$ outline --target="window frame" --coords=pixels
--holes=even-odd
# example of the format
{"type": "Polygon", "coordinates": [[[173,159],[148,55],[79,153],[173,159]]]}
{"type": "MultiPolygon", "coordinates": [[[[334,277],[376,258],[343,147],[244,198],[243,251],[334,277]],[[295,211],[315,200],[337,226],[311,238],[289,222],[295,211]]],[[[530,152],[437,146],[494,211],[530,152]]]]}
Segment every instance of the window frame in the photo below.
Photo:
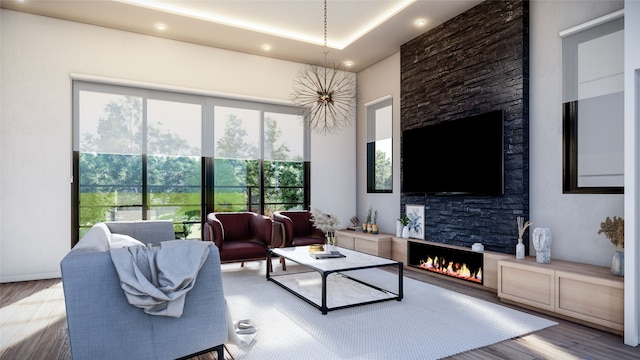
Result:
{"type": "Polygon", "coordinates": [[[367,160],[367,193],[393,193],[393,98],[389,95],[377,100],[365,104],[367,116],[367,142],[366,146],[367,160]],[[376,145],[379,141],[376,131],[379,127],[378,111],[383,110],[389,107],[390,117],[387,130],[389,137],[384,139],[388,139],[390,144],[390,152],[389,156],[390,160],[390,171],[389,176],[390,184],[390,188],[378,188],[376,182],[376,145]]]}
{"type": "MultiPolygon", "coordinates": [[[[265,210],[264,188],[265,182],[263,169],[264,161],[263,150],[265,139],[262,125],[265,119],[264,113],[300,114],[300,109],[292,105],[279,104],[234,98],[228,98],[206,94],[159,89],[153,86],[133,86],[114,83],[97,82],[83,79],[72,79],[72,143],[71,214],[72,218],[71,225],[72,235],[71,246],[75,245],[80,239],[80,184],[80,154],[80,95],[81,91],[87,91],[129,96],[140,96],[143,100],[143,130],[143,141],[141,153],[142,157],[142,220],[146,220],[148,216],[149,205],[146,200],[149,195],[147,188],[148,180],[146,175],[147,161],[147,100],[163,100],[198,104],[202,106],[200,156],[200,185],[201,189],[200,212],[201,239],[207,214],[214,211],[215,198],[214,169],[215,155],[214,157],[215,141],[214,127],[215,121],[214,115],[216,106],[231,106],[260,111],[260,129],[259,182],[260,189],[259,210],[262,214],[265,210]]],[[[308,210],[310,203],[310,130],[304,121],[303,137],[304,148],[303,173],[303,192],[302,207],[308,210]]],[[[176,154],[166,154],[172,156],[176,154]]]]}

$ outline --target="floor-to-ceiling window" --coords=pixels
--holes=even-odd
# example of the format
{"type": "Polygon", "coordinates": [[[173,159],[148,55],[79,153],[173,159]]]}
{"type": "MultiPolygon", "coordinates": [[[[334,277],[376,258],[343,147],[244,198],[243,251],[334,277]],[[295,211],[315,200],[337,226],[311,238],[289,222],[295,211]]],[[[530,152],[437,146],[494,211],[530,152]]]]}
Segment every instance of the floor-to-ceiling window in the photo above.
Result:
{"type": "Polygon", "coordinates": [[[272,211],[296,208],[309,208],[309,133],[295,107],[248,101],[232,100],[208,96],[87,82],[75,80],[73,112],[73,218],[72,231],[74,244],[96,222],[150,219],[173,220],[176,238],[201,238],[201,223],[210,211],[249,211],[271,215],[272,211]]]}

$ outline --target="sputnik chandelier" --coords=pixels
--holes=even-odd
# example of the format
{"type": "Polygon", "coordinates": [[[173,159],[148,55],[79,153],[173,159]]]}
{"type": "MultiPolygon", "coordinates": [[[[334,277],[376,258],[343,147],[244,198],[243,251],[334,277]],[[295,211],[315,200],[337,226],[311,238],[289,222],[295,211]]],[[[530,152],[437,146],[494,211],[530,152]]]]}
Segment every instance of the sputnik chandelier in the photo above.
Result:
{"type": "Polygon", "coordinates": [[[300,106],[303,112],[305,122],[309,124],[312,131],[323,135],[335,133],[350,124],[355,103],[355,84],[350,74],[341,70],[336,62],[329,69],[327,57],[329,51],[327,45],[327,1],[324,0],[324,44],[323,48],[324,60],[324,67],[308,65],[298,73],[294,82],[292,99],[294,103],[300,106]]]}

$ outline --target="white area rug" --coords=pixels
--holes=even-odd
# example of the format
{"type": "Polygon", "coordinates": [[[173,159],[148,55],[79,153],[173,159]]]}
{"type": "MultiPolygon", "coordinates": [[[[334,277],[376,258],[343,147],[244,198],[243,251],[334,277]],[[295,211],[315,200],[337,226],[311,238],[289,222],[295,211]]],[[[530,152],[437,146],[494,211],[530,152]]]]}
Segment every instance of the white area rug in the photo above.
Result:
{"type": "MultiPolygon", "coordinates": [[[[251,262],[240,268],[238,264],[223,264],[223,279],[225,295],[233,320],[250,319],[258,329],[254,341],[250,347],[242,349],[232,345],[226,346],[236,360],[267,359],[317,360],[338,359],[392,359],[419,360],[438,359],[544,329],[557,323],[519,311],[454,292],[404,277],[404,299],[400,301],[388,301],[332,311],[326,315],[276,284],[265,279],[265,262],[251,262]]],[[[379,281],[397,284],[397,275],[381,270],[370,270],[379,281]]],[[[276,259],[273,267],[276,273],[282,272],[276,259]]],[[[296,271],[299,267],[287,264],[288,272],[296,271]]]]}

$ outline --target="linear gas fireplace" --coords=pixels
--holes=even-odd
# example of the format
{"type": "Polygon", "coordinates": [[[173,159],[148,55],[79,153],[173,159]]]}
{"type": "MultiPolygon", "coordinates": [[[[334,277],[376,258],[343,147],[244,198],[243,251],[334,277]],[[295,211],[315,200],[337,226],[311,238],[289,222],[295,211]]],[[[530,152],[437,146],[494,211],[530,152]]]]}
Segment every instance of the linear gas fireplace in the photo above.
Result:
{"type": "Polygon", "coordinates": [[[408,241],[408,265],[414,267],[468,281],[479,284],[483,284],[483,253],[452,248],[444,246],[433,245],[426,243],[412,241],[408,241]]]}

